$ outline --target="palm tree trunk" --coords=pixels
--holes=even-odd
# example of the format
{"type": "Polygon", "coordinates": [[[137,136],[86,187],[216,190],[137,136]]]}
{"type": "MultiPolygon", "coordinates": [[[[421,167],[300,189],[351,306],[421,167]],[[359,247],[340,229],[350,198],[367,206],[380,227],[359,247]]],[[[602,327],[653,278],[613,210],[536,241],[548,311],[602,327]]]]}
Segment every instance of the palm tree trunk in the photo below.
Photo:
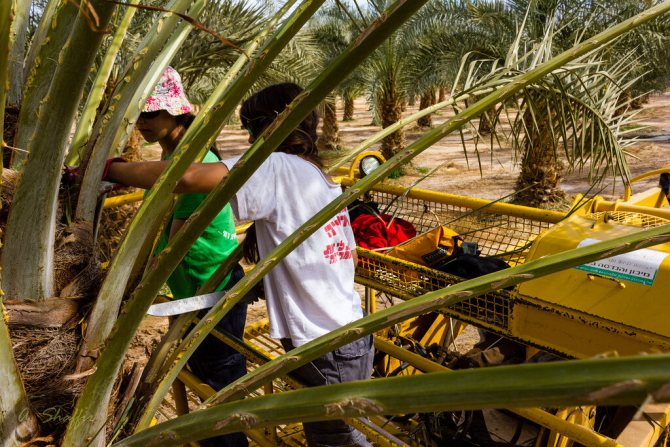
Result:
{"type": "Polygon", "coordinates": [[[355,99],[353,95],[347,94],[343,97],[344,101],[343,121],[352,121],[354,118],[354,101],[355,99]]]}
{"type": "MultiPolygon", "coordinates": [[[[22,111],[19,116],[18,128],[15,140],[15,146],[24,149],[28,149],[40,120],[36,118],[41,103],[48,96],[53,76],[59,66],[59,56],[66,44],[76,20],[78,10],[74,5],[66,1],[60,3],[53,13],[52,22],[41,24],[49,29],[39,49],[31,50],[31,54],[37,53],[36,58],[40,63],[27,68],[28,73],[23,86],[22,111]]],[[[19,169],[26,160],[28,153],[22,151],[13,153],[11,162],[11,166],[15,169],[19,169]]]]}
{"type": "Polygon", "coordinates": [[[478,128],[478,132],[482,135],[487,135],[491,133],[493,124],[492,123],[492,119],[489,111],[485,111],[480,117],[478,128]]]}
{"type": "Polygon", "coordinates": [[[443,102],[446,98],[446,88],[444,87],[440,87],[438,90],[438,98],[437,102],[443,102]]]}
{"type": "MultiPolygon", "coordinates": [[[[387,81],[385,88],[383,88],[378,100],[378,104],[381,116],[381,123],[383,129],[400,120],[402,116],[402,99],[393,81],[387,81]]],[[[404,130],[400,129],[385,138],[382,142],[382,154],[388,159],[403,148],[405,144],[404,130]]]]}
{"type": "MultiPolygon", "coordinates": [[[[435,93],[434,89],[430,89],[425,92],[421,96],[419,108],[421,110],[425,109],[430,106],[435,104],[435,93]]],[[[432,127],[432,115],[428,114],[420,118],[417,122],[418,125],[424,127],[432,127]]]]}
{"type": "Polygon", "coordinates": [[[524,119],[527,134],[524,141],[523,155],[521,165],[521,171],[516,183],[516,188],[519,192],[515,195],[514,202],[520,204],[537,207],[541,207],[561,201],[565,196],[564,192],[558,188],[563,168],[562,163],[558,160],[555,148],[558,142],[554,140],[554,133],[551,128],[552,119],[548,115],[538,112],[549,110],[544,103],[545,99],[538,99],[535,114],[536,125],[534,125],[531,109],[526,109],[524,119]]]}
{"type": "MultiPolygon", "coordinates": [[[[25,391],[13,353],[13,348],[5,318],[5,312],[4,305],[0,302],[2,309],[2,318],[0,318],[0,388],[2,392],[0,399],[0,441],[3,446],[10,447],[18,446],[36,434],[37,430],[36,420],[29,407],[25,391]]],[[[8,97],[7,93],[11,62],[6,58],[0,58],[0,127],[3,131],[3,141],[11,142],[4,130],[5,128],[14,129],[15,125],[17,112],[8,121],[5,107],[8,97]],[[4,126],[9,121],[10,126],[4,126]]],[[[15,1],[3,2],[0,8],[0,52],[8,53],[11,45],[10,26],[14,17],[15,1]]],[[[1,173],[4,166],[0,166],[1,173]]],[[[1,146],[0,152],[4,152],[1,146]]]]}
{"type": "MultiPolygon", "coordinates": [[[[52,74],[53,84],[37,109],[37,116],[45,115],[28,140],[27,149],[31,151],[31,156],[26,164],[22,177],[16,188],[15,197],[7,226],[6,244],[4,248],[2,266],[6,276],[3,282],[7,298],[19,300],[41,301],[53,295],[54,256],[54,245],[58,191],[67,139],[84,89],[87,76],[104,35],[91,27],[83,17],[78,17],[71,35],[73,44],[65,46],[60,54],[56,71],[52,74]]],[[[106,27],[117,5],[99,0],[91,3],[98,15],[100,28],[106,27]]]]}
{"type": "Polygon", "coordinates": [[[320,137],[318,141],[320,150],[335,150],[339,149],[339,128],[337,120],[337,114],[335,98],[330,98],[323,102],[324,114],[323,123],[320,137]]]}

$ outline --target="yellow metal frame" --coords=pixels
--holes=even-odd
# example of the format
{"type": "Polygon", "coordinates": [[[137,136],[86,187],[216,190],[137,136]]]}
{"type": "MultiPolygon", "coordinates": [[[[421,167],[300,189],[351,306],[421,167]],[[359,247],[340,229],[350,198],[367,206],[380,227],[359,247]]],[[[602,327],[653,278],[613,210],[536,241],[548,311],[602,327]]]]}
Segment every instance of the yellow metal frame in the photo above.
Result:
{"type": "MultiPolygon", "coordinates": [[[[573,358],[585,358],[611,351],[613,346],[620,355],[636,354],[641,352],[670,351],[670,338],[654,332],[646,331],[515,292],[499,292],[480,297],[476,303],[464,303],[441,311],[447,316],[468,322],[531,346],[573,358]]],[[[366,287],[401,299],[410,299],[426,292],[447,286],[456,280],[448,275],[378,253],[359,249],[360,262],[355,280],[366,287]]],[[[462,207],[465,214],[514,216],[548,224],[547,228],[565,219],[566,213],[542,210],[418,189],[407,190],[400,186],[381,184],[371,189],[371,198],[377,198],[376,192],[396,197],[389,202],[411,199],[417,202],[423,201],[427,210],[439,204],[462,207]]],[[[597,213],[617,217],[628,213],[640,226],[651,225],[654,221],[670,220],[670,210],[659,208],[658,193],[654,191],[647,194],[638,194],[627,203],[620,201],[610,202],[598,198],[585,204],[575,215],[597,213]]],[[[590,418],[583,416],[591,413],[588,408],[563,409],[557,418],[571,430],[585,433],[589,440],[579,440],[573,436],[564,436],[557,428],[544,422],[545,413],[532,411],[524,417],[550,429],[548,440],[555,447],[572,445],[574,441],[590,446],[611,445],[628,445],[628,438],[623,442],[604,437],[592,431],[590,418]]],[[[382,344],[395,346],[385,351],[389,356],[412,365],[405,373],[428,368],[432,362],[391,343],[376,341],[379,350],[384,351],[382,344]],[[409,361],[413,354],[415,363],[409,361]]],[[[665,407],[662,412],[654,408],[653,418],[659,425],[647,423],[644,427],[645,439],[656,440],[667,430],[669,409],[665,407]]],[[[396,333],[404,334],[413,327],[406,324],[397,326],[396,333]]],[[[397,204],[394,215],[404,218],[403,205],[397,204]]],[[[351,179],[343,179],[342,184],[351,185],[351,179]]],[[[524,262],[524,255],[514,262],[524,262]]],[[[635,422],[627,430],[632,432],[635,422]]],[[[645,424],[638,420],[637,425],[645,424]]]]}
{"type": "Polygon", "coordinates": [[[144,200],[144,190],[122,195],[116,196],[105,199],[103,206],[105,209],[119,206],[144,200]]]}
{"type": "Polygon", "coordinates": [[[631,184],[652,177],[665,173],[670,173],[670,166],[666,166],[666,167],[644,173],[631,179],[625,186],[623,197],[623,201],[629,201],[631,197],[632,189],[631,184]]]}
{"type": "Polygon", "coordinates": [[[607,201],[598,197],[593,200],[592,209],[592,213],[605,212],[626,212],[652,216],[668,220],[670,220],[670,209],[658,208],[651,206],[647,206],[631,204],[620,200],[614,201],[607,201]]]}
{"type": "MultiPolygon", "coordinates": [[[[392,359],[389,368],[402,362],[409,364],[406,374],[417,374],[448,370],[444,366],[393,343],[390,339],[415,341],[423,346],[444,341],[450,334],[446,327],[451,318],[477,326],[537,348],[574,358],[592,357],[615,347],[619,355],[653,351],[670,351],[670,338],[517,292],[502,291],[487,294],[441,310],[432,323],[410,320],[375,337],[375,347],[392,359]]],[[[470,236],[492,244],[492,254],[507,253],[518,248],[519,253],[506,259],[511,263],[524,262],[528,249],[524,244],[533,240],[548,228],[564,220],[567,213],[539,209],[437,192],[382,183],[372,188],[369,194],[381,194],[391,198],[387,203],[397,206],[395,214],[404,218],[401,201],[413,201],[415,207],[424,206],[417,219],[430,211],[438,220],[446,216],[474,214],[467,223],[470,236]],[[496,216],[509,219],[509,229],[517,240],[507,245],[493,234],[485,234],[495,223],[496,216]]],[[[588,447],[609,446],[649,445],[662,436],[670,419],[670,406],[645,405],[638,418],[631,423],[617,440],[605,437],[591,429],[591,412],[589,408],[561,409],[555,415],[541,409],[526,408],[512,410],[517,414],[549,430],[548,445],[562,447],[578,442],[588,447]]],[[[409,299],[427,292],[445,287],[457,281],[454,277],[428,268],[359,248],[360,262],[356,272],[356,281],[366,287],[365,307],[370,313],[376,311],[377,291],[402,299],[409,299]]],[[[630,198],[630,185],[626,185],[626,201],[611,202],[596,198],[579,210],[580,216],[589,213],[634,213],[638,215],[670,220],[670,210],[658,208],[663,201],[654,196],[655,192],[630,198]]],[[[267,336],[269,323],[265,321],[248,325],[245,331],[245,344],[214,331],[215,335],[243,354],[252,364],[262,364],[282,351],[278,343],[267,336]]],[[[286,445],[302,445],[301,424],[248,432],[251,439],[259,446],[286,445]]],[[[405,445],[394,437],[400,429],[382,418],[372,418],[376,423],[366,424],[358,420],[350,420],[351,424],[363,432],[378,445],[386,447],[405,445]]],[[[187,371],[181,371],[179,379],[203,399],[211,395],[212,390],[187,371]]],[[[264,394],[301,386],[289,378],[285,378],[264,388],[264,394]]],[[[344,186],[353,185],[359,160],[370,154],[365,151],[354,160],[347,176],[338,179],[344,186]]],[[[142,199],[143,192],[107,199],[105,208],[142,199]]],[[[670,172],[670,167],[635,177],[631,183],[665,172],[670,172]]],[[[247,228],[238,228],[238,234],[247,228]]],[[[182,394],[178,387],[175,394],[182,394]]]]}
{"type": "MultiPolygon", "coordinates": [[[[374,192],[382,192],[397,196],[402,196],[415,199],[438,203],[447,204],[479,211],[486,214],[501,214],[529,219],[530,220],[552,223],[557,223],[566,217],[566,213],[558,211],[546,210],[501,202],[462,196],[417,188],[413,188],[409,189],[403,186],[381,183],[370,189],[374,192]]],[[[342,185],[347,186],[353,185],[354,181],[350,179],[342,179],[342,185]]]]}
{"type": "MultiPolygon", "coordinates": [[[[631,355],[643,352],[670,351],[670,338],[565,307],[555,303],[549,303],[540,299],[510,291],[501,291],[470,299],[451,307],[442,309],[442,313],[450,317],[467,322],[520,342],[572,358],[588,358],[610,350],[616,345],[619,355],[631,355]]],[[[359,248],[359,267],[356,274],[356,282],[365,286],[405,300],[445,287],[458,281],[455,277],[412,263],[359,248]]]]}

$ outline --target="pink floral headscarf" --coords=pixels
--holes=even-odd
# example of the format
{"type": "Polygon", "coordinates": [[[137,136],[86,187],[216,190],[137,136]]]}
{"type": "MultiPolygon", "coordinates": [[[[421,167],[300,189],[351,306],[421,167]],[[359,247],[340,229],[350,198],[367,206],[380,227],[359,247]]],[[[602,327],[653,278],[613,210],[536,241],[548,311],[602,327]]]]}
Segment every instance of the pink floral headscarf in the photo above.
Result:
{"type": "Polygon", "coordinates": [[[193,111],[193,107],[187,98],[184,91],[179,73],[168,65],[163,73],[159,82],[155,87],[151,95],[148,97],[144,107],[143,112],[150,112],[164,110],[174,116],[185,114],[193,111]]]}

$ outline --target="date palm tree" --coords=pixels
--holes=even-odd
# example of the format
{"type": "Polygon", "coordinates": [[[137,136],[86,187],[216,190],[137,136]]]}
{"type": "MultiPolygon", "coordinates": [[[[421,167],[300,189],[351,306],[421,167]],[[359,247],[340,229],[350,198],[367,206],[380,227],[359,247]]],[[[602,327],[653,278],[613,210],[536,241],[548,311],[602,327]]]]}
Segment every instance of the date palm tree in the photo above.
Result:
{"type": "MultiPolygon", "coordinates": [[[[544,85],[522,90],[515,100],[517,111],[508,117],[510,103],[487,111],[470,131],[476,135],[493,132],[490,138],[475,140],[480,143],[489,141],[491,151],[498,142],[509,141],[518,157],[521,172],[517,181],[516,202],[536,206],[549,206],[562,200],[563,194],[559,187],[560,179],[566,170],[587,168],[593,182],[612,176],[625,180],[628,174],[624,153],[626,144],[622,131],[630,116],[631,91],[639,91],[638,85],[645,75],[645,58],[657,62],[664,53],[656,42],[663,41],[664,19],[634,31],[636,38],[625,37],[581,64],[576,64],[546,81],[544,85]],[[504,121],[511,121],[512,129],[508,135],[503,135],[504,121]],[[634,49],[639,56],[642,51],[650,56],[633,57],[628,55],[634,49]],[[633,40],[639,43],[634,47],[629,43],[633,40]]],[[[503,79],[529,69],[579,41],[606,28],[617,14],[639,10],[644,2],[620,2],[613,10],[591,2],[552,0],[533,2],[520,0],[509,2],[472,2],[458,10],[466,20],[459,26],[443,30],[428,27],[433,38],[414,54],[419,61],[413,67],[424,67],[424,72],[454,76],[452,93],[456,96],[473,92],[494,78],[503,79]]],[[[447,1],[430,5],[438,10],[449,11],[454,6],[447,1]]]]}
{"type": "MultiPolygon", "coordinates": [[[[331,2],[310,21],[309,32],[314,37],[318,52],[319,64],[327,64],[339,55],[356,37],[362,28],[366,26],[366,19],[356,4],[348,4],[340,2],[331,2]]],[[[336,149],[340,148],[339,127],[337,120],[337,105],[336,97],[339,96],[343,99],[344,105],[343,122],[353,119],[353,100],[364,91],[361,79],[361,67],[352,73],[340,83],[331,96],[323,105],[323,123],[319,141],[323,149],[336,149]]]]}
{"type": "MultiPolygon", "coordinates": [[[[145,270],[136,268],[146,254],[171,201],[171,192],[187,167],[207,150],[248,90],[257,83],[276,58],[320,7],[322,1],[285,2],[239,53],[239,57],[213,91],[182,141],[160,181],[151,189],[102,280],[76,301],[69,293],[73,288],[53,286],[54,257],[68,246],[79,246],[84,259],[90,257],[83,242],[92,238],[91,198],[96,198],[104,159],[125,141],[147,93],[189,35],[192,26],[175,14],[159,14],[131,59],[108,106],[90,132],[90,153],[78,194],[76,211],[81,218],[65,228],[67,236],[56,245],[56,230],[68,217],[58,213],[58,190],[70,131],[78,122],[78,106],[89,89],[87,78],[115,14],[123,14],[129,6],[101,0],[82,1],[80,10],[68,1],[50,0],[56,4],[23,91],[24,120],[28,155],[18,167],[21,171],[3,238],[3,288],[6,297],[41,309],[50,325],[59,317],[64,325],[43,332],[72,337],[76,348],[83,321],[93,367],[78,374],[67,368],[57,371],[52,385],[75,384],[66,394],[70,402],[77,400],[74,409],[64,405],[59,427],[49,427],[25,387],[15,360],[6,319],[0,319],[0,380],[2,384],[0,435],[3,445],[11,447],[46,439],[64,446],[139,445],[176,445],[222,433],[285,422],[390,412],[423,411],[510,403],[508,380],[524,377],[528,385],[543,376],[545,386],[524,392],[523,405],[559,405],[585,403],[597,389],[624,389],[625,393],[610,393],[601,401],[615,404],[640,402],[668,382],[668,356],[594,361],[569,365],[552,375],[543,365],[517,369],[482,379],[491,386],[486,401],[468,399],[457,403],[437,390],[459,390],[461,396],[470,396],[470,390],[458,386],[482,378],[466,371],[454,380],[444,375],[427,375],[412,385],[385,380],[361,388],[360,384],[235,401],[149,428],[156,406],[194,348],[235,303],[280,260],[340,210],[389,173],[497,103],[512,98],[522,86],[533,84],[562,66],[645,21],[670,11],[670,1],[652,8],[636,20],[627,21],[564,54],[539,65],[466,108],[453,119],[435,129],[335,200],[258,265],[221,300],[175,349],[175,362],[163,363],[154,395],[136,397],[126,381],[117,382],[125,353],[149,305],[188,248],[230,198],[295,126],[335,88],[339,81],[386,40],[424,4],[421,0],[400,0],[394,3],[308,85],[307,92],[277,118],[274,130],[260,137],[222,184],[212,192],[195,217],[172,239],[166,254],[145,270]],[[137,426],[125,426],[126,406],[114,410],[113,402],[128,402],[145,408],[137,426]],[[411,408],[404,403],[408,391],[422,397],[411,408]],[[89,313],[79,307],[83,301],[94,307],[89,313]],[[136,275],[138,285],[124,294],[136,275]],[[111,398],[118,390],[120,399],[111,398]]],[[[237,391],[255,387],[353,339],[408,318],[486,291],[639,247],[658,244],[669,239],[667,227],[661,227],[546,258],[513,269],[425,295],[415,301],[366,317],[299,349],[264,366],[245,378],[245,386],[226,389],[219,399],[228,401],[237,391]]],[[[10,49],[15,42],[10,31],[17,0],[0,3],[0,71],[0,123],[4,121],[10,49]]],[[[197,18],[207,5],[202,0],[171,0],[166,8],[197,18]]],[[[80,281],[81,271],[75,271],[69,281],[80,281]]],[[[654,397],[661,402],[670,398],[661,392],[654,397]]],[[[3,305],[11,310],[13,304],[8,300],[3,305]]],[[[230,265],[221,268],[224,275],[230,265]]]]}

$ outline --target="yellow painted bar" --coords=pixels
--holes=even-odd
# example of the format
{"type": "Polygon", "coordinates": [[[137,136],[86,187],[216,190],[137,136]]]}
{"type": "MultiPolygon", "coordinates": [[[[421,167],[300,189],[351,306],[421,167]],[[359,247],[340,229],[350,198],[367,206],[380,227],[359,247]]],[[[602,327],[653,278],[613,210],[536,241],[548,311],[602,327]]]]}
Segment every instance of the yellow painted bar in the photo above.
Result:
{"type": "Polygon", "coordinates": [[[245,233],[248,229],[253,223],[254,222],[250,222],[236,226],[236,233],[237,235],[245,233]]]}
{"type": "Polygon", "coordinates": [[[670,166],[666,166],[666,167],[644,173],[631,179],[625,186],[624,195],[624,201],[630,200],[631,192],[631,184],[651,177],[665,173],[670,173],[670,166]]]}
{"type": "MultiPolygon", "coordinates": [[[[484,199],[474,198],[416,188],[411,188],[407,192],[407,187],[383,183],[373,186],[372,191],[384,192],[400,196],[403,195],[412,198],[474,209],[484,208],[480,211],[486,213],[504,214],[543,222],[556,223],[560,221],[566,217],[566,213],[557,211],[547,210],[517,205],[501,202],[496,202],[484,199]]],[[[342,178],[341,183],[346,186],[351,186],[353,183],[350,179],[342,178]]]]}
{"type": "MultiPolygon", "coordinates": [[[[562,434],[572,440],[580,443],[587,447],[624,447],[610,438],[603,436],[584,427],[570,423],[543,410],[535,408],[512,408],[510,411],[536,423],[544,427],[562,434]]],[[[425,372],[451,371],[450,369],[423,357],[408,351],[388,341],[375,336],[374,342],[375,348],[410,364],[416,368],[425,372]]]]}
{"type": "MultiPolygon", "coordinates": [[[[178,380],[174,383],[182,383],[194,392],[199,397],[204,400],[208,398],[214,394],[214,390],[208,385],[202,382],[198,377],[188,370],[183,369],[178,376],[178,380]]],[[[277,444],[266,438],[265,433],[260,430],[254,429],[243,432],[259,446],[264,447],[276,447],[277,444]]]]}
{"type": "Polygon", "coordinates": [[[172,390],[174,402],[176,411],[178,416],[184,415],[189,413],[188,400],[184,383],[179,380],[175,380],[172,384],[172,390]]]}
{"type": "Polygon", "coordinates": [[[593,212],[604,212],[609,211],[630,212],[659,217],[663,219],[670,220],[670,209],[663,208],[647,207],[648,206],[631,205],[618,200],[613,202],[602,200],[594,199],[593,212]]]}
{"type": "Polygon", "coordinates": [[[190,371],[183,369],[178,376],[178,380],[186,386],[202,399],[206,399],[207,398],[214,394],[214,390],[210,386],[206,384],[190,371]]]}
{"type": "Polygon", "coordinates": [[[623,447],[625,446],[612,439],[601,435],[582,426],[570,423],[547,412],[531,408],[516,408],[511,410],[515,413],[539,425],[562,434],[571,440],[579,443],[587,447],[623,447]]]}
{"type": "MultiPolygon", "coordinates": [[[[143,200],[144,196],[144,191],[137,191],[137,192],[108,198],[104,201],[103,208],[107,209],[119,206],[130,203],[138,202],[143,200]]],[[[249,223],[242,224],[236,227],[236,234],[241,234],[245,233],[252,224],[252,222],[247,222],[249,223]]]]}
{"type": "Polygon", "coordinates": [[[132,193],[113,197],[107,198],[104,202],[103,207],[105,209],[123,205],[140,201],[142,201],[144,197],[144,190],[132,193]]]}

